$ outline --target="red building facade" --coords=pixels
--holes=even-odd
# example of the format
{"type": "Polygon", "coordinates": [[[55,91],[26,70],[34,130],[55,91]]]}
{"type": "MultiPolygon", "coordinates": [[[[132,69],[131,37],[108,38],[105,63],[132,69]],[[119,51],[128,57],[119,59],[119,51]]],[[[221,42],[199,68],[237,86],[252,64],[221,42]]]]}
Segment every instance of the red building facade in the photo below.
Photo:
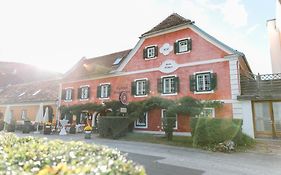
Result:
{"type": "MultiPolygon", "coordinates": [[[[237,97],[240,93],[240,86],[239,79],[240,75],[251,71],[243,54],[227,46],[200,29],[191,21],[182,17],[177,14],[172,14],[167,18],[151,30],[141,35],[140,40],[133,49],[119,52],[103,56],[88,59],[83,58],[66,74],[61,87],[62,96],[61,105],[69,106],[78,104],[91,103],[103,103],[104,101],[119,100],[120,93],[126,93],[129,102],[143,100],[153,96],[157,96],[175,100],[185,96],[189,96],[201,100],[217,100],[223,102],[223,106],[216,109],[208,108],[204,109],[202,116],[225,118],[240,118],[242,114],[241,107],[237,101],[237,97]]],[[[143,131],[162,131],[162,117],[165,117],[165,109],[155,109],[141,116],[139,120],[135,122],[135,129],[143,131]]],[[[190,132],[188,116],[177,116],[177,121],[175,125],[175,132],[190,132]]]]}

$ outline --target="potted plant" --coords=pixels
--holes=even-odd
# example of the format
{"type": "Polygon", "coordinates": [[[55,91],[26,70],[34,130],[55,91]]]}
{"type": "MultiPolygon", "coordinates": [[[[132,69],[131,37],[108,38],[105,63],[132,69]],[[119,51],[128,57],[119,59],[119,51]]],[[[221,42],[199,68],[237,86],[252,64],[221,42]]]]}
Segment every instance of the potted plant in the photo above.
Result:
{"type": "Polygon", "coordinates": [[[85,138],[86,139],[91,139],[91,137],[92,127],[88,125],[84,128],[85,138]]]}
{"type": "Polygon", "coordinates": [[[75,134],[76,132],[76,125],[74,124],[72,124],[69,131],[70,134],[75,134]]]}
{"type": "Polygon", "coordinates": [[[52,123],[50,122],[46,122],[45,124],[44,122],[43,134],[50,134],[51,133],[51,129],[52,123]]]}
{"type": "Polygon", "coordinates": [[[22,131],[24,133],[29,133],[31,129],[31,125],[32,127],[31,122],[32,121],[26,120],[24,120],[24,123],[22,131]]]}

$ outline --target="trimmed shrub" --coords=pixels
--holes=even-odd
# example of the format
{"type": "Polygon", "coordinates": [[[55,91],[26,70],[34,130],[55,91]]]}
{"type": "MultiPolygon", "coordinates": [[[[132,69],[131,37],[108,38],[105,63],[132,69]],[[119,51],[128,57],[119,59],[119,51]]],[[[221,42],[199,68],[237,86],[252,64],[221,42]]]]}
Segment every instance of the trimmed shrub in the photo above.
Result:
{"type": "Polygon", "coordinates": [[[111,138],[116,139],[126,135],[126,134],[128,131],[128,126],[129,126],[131,122],[127,117],[113,116],[100,116],[98,120],[98,131],[100,136],[103,137],[111,138]]]}
{"type": "Polygon", "coordinates": [[[193,143],[196,147],[196,145],[202,146],[213,145],[221,143],[225,141],[230,140],[234,141],[236,144],[241,142],[242,136],[243,138],[242,129],[242,120],[238,119],[227,119],[207,118],[191,118],[191,127],[192,131],[193,143]]]}
{"type": "Polygon", "coordinates": [[[140,175],[144,175],[145,171],[143,167],[139,166],[128,160],[119,151],[110,149],[103,146],[100,146],[89,144],[82,142],[65,142],[57,140],[50,140],[39,138],[26,137],[22,138],[18,138],[14,134],[6,133],[0,133],[0,174],[14,174],[29,175],[33,174],[48,175],[66,175],[82,174],[80,175],[89,174],[99,174],[103,175],[108,174],[114,174],[121,175],[125,174],[140,175]]]}

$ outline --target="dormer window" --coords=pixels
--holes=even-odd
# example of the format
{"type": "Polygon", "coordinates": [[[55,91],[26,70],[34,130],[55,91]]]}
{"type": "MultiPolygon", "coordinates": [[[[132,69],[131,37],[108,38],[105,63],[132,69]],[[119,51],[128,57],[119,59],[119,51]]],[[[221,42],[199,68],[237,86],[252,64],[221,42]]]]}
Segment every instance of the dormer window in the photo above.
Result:
{"type": "Polygon", "coordinates": [[[146,59],[152,59],[158,56],[158,47],[156,46],[148,46],[150,47],[146,47],[143,51],[143,58],[146,59]]]}
{"type": "Polygon", "coordinates": [[[190,38],[185,39],[177,40],[174,44],[174,50],[176,54],[181,53],[190,52],[191,50],[191,44],[192,42],[190,38]]]}
{"type": "Polygon", "coordinates": [[[113,64],[113,66],[115,66],[119,64],[122,60],[122,56],[121,58],[119,57],[117,58],[116,58],[113,64]]]}

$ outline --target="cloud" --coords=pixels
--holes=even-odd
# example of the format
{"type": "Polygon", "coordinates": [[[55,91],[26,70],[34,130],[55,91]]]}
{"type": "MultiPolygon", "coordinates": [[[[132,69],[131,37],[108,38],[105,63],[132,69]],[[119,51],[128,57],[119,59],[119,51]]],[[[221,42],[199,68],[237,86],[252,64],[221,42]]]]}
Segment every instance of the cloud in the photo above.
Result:
{"type": "Polygon", "coordinates": [[[225,22],[237,28],[242,27],[247,25],[248,21],[248,14],[246,10],[245,5],[240,1],[242,0],[225,0],[224,2],[217,4],[210,5],[213,10],[219,10],[223,17],[224,22],[225,22]]]}
{"type": "Polygon", "coordinates": [[[255,24],[257,25],[252,26],[249,28],[248,29],[245,34],[245,36],[247,36],[256,31],[260,26],[260,24],[255,24]]]}

